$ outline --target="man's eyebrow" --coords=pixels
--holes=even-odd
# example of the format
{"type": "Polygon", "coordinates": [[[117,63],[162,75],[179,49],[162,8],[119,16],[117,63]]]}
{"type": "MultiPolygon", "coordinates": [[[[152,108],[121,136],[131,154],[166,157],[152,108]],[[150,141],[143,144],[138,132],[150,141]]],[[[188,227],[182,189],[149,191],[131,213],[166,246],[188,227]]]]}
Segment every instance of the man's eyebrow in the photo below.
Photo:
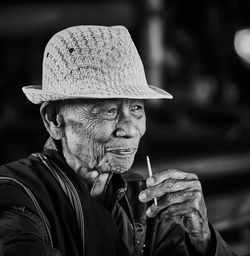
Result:
{"type": "Polygon", "coordinates": [[[109,104],[115,103],[116,105],[118,102],[118,100],[116,99],[99,99],[101,100],[97,100],[97,101],[93,103],[93,106],[100,107],[98,106],[109,104]]]}

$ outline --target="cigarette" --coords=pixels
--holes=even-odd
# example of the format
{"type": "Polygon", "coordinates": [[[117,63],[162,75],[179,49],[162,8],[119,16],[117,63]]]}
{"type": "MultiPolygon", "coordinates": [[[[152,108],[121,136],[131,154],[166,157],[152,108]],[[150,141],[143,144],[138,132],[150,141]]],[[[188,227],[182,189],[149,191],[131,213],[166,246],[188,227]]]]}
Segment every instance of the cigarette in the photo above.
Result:
{"type": "MultiPolygon", "coordinates": [[[[152,175],[152,170],[150,160],[148,156],[146,156],[147,165],[149,174],[149,177],[152,177],[153,173],[152,175]]],[[[157,206],[158,205],[157,200],[157,198],[154,198],[154,205],[157,206]]]]}

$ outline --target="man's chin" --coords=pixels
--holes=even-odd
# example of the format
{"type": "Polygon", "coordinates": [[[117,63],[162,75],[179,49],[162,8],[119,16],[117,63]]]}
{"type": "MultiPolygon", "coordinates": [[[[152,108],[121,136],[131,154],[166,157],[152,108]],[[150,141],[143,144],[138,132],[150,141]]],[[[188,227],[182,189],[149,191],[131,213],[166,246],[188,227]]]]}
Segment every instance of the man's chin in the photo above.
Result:
{"type": "Polygon", "coordinates": [[[119,155],[113,158],[112,159],[111,163],[112,171],[115,173],[122,173],[130,169],[134,161],[135,154],[134,156],[134,154],[126,157],[122,156],[124,157],[119,156],[119,155]]]}
{"type": "Polygon", "coordinates": [[[100,167],[99,171],[102,172],[119,173],[123,173],[130,169],[134,161],[134,159],[135,155],[126,156],[126,157],[118,155],[116,156],[113,155],[112,157],[109,157],[109,161],[105,163],[100,167]]]}

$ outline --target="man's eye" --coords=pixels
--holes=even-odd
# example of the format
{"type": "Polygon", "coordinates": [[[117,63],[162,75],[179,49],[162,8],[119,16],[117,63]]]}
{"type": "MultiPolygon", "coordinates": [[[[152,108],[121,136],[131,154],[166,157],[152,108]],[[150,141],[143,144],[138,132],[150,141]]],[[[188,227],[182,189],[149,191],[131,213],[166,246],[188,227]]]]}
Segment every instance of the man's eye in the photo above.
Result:
{"type": "Polygon", "coordinates": [[[142,111],[143,109],[144,108],[140,105],[136,105],[132,107],[131,110],[134,111],[142,111]]]}
{"type": "Polygon", "coordinates": [[[117,113],[117,109],[115,108],[111,108],[107,110],[107,113],[112,115],[116,115],[117,113]]]}
{"type": "Polygon", "coordinates": [[[131,111],[133,111],[131,112],[138,116],[141,116],[142,115],[144,110],[143,106],[139,105],[135,105],[131,107],[130,110],[131,111]]]}

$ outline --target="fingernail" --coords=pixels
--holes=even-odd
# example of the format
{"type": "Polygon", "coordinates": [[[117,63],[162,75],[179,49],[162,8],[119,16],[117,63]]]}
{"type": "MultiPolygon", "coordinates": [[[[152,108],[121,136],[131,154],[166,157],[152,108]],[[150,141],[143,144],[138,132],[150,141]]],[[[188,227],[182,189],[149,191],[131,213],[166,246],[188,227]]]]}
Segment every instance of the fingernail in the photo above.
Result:
{"type": "Polygon", "coordinates": [[[91,178],[95,179],[98,175],[98,172],[96,171],[92,171],[90,174],[91,178]]]}
{"type": "Polygon", "coordinates": [[[139,199],[141,200],[145,200],[146,198],[146,193],[145,192],[141,192],[139,195],[139,199]]]}
{"type": "Polygon", "coordinates": [[[151,213],[151,209],[149,207],[146,211],[146,213],[149,217],[151,213]]]}
{"type": "Polygon", "coordinates": [[[153,185],[155,181],[156,180],[152,177],[150,177],[150,179],[149,177],[147,181],[148,185],[153,185]]]}

